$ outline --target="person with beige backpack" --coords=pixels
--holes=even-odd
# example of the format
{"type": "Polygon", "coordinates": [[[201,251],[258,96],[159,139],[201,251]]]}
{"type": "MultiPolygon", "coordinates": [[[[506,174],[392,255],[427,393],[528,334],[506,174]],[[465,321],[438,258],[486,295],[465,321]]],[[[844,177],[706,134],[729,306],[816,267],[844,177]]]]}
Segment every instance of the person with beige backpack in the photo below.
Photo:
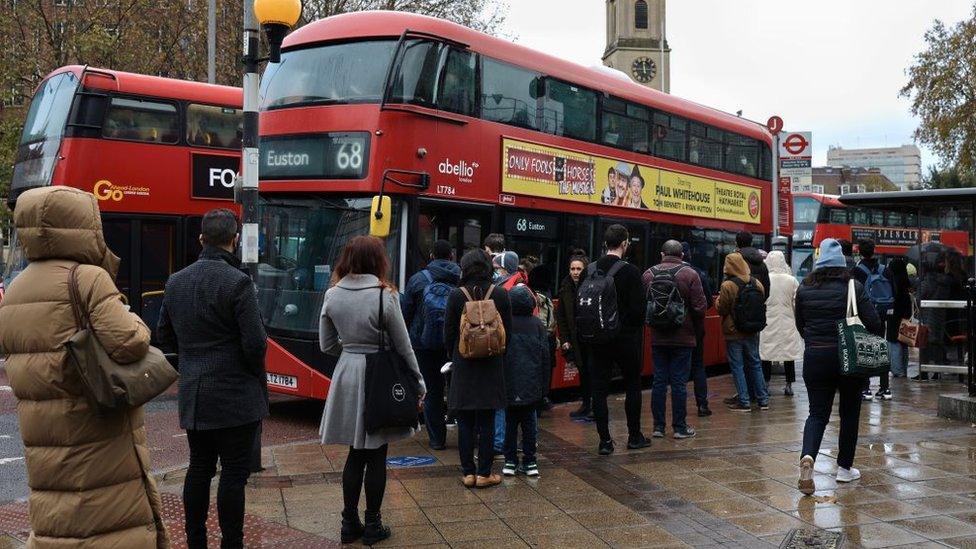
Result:
{"type": "Polygon", "coordinates": [[[482,250],[476,249],[465,253],[460,263],[462,273],[459,285],[449,296],[445,313],[444,341],[453,361],[452,379],[448,393],[448,407],[455,413],[458,423],[458,446],[464,486],[483,488],[501,483],[500,475],[492,473],[495,411],[505,407],[507,403],[504,373],[504,359],[508,335],[512,326],[511,309],[508,291],[492,284],[492,267],[490,257],[482,250]],[[478,447],[478,461],[476,467],[474,456],[474,448],[478,447]]]}

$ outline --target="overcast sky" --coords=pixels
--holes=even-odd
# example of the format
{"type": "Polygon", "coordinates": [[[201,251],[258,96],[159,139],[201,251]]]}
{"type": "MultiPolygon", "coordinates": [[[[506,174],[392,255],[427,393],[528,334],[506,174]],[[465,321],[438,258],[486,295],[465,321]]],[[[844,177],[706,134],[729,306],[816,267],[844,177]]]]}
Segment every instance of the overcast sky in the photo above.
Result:
{"type": "MultiPolygon", "coordinates": [[[[814,131],[815,165],[823,165],[830,144],[850,148],[900,145],[912,142],[911,134],[918,123],[910,116],[908,100],[897,96],[906,79],[904,71],[923,44],[922,36],[936,18],[952,24],[971,15],[973,0],[807,0],[793,3],[774,0],[673,0],[667,3],[666,32],[671,51],[671,93],[729,112],[743,110],[743,116],[763,122],[776,113],[784,118],[787,129],[814,131]]],[[[508,0],[511,8],[506,27],[519,43],[586,65],[600,64],[605,45],[605,2],[601,0],[508,0]]],[[[923,148],[923,170],[938,159],[923,148]]]]}

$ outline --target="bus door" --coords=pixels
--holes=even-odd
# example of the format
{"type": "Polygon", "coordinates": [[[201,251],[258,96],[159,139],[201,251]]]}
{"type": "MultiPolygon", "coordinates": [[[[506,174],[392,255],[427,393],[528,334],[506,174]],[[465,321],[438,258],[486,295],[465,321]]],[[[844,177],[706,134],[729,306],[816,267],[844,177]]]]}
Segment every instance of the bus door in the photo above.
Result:
{"type": "Polygon", "coordinates": [[[515,252],[522,262],[531,257],[535,264],[532,276],[533,290],[541,291],[553,298],[557,292],[560,267],[565,259],[560,256],[562,247],[560,242],[559,229],[560,219],[558,215],[528,211],[506,211],[502,217],[507,249],[515,252]]]}
{"type": "MultiPolygon", "coordinates": [[[[608,227],[615,224],[619,224],[626,227],[630,235],[630,244],[625,259],[636,266],[642,272],[659,261],[650,260],[652,251],[647,250],[648,242],[648,224],[644,222],[625,220],[602,219],[596,237],[599,239],[598,248],[603,249],[603,235],[608,227]]],[[[605,250],[598,254],[595,254],[596,257],[602,256],[605,250]]]]}
{"type": "Polygon", "coordinates": [[[490,233],[492,207],[465,204],[456,202],[435,200],[421,200],[419,204],[416,238],[409,239],[408,249],[413,268],[408,270],[408,275],[426,266],[434,241],[440,239],[450,241],[459,262],[465,252],[474,248],[482,248],[484,239],[490,233]]]}
{"type": "Polygon", "coordinates": [[[191,235],[186,226],[185,219],[171,216],[143,216],[103,214],[103,230],[107,245],[121,260],[116,280],[116,285],[125,298],[132,312],[139,314],[154,335],[166,281],[170,275],[196,259],[199,248],[197,240],[199,229],[191,235]]]}

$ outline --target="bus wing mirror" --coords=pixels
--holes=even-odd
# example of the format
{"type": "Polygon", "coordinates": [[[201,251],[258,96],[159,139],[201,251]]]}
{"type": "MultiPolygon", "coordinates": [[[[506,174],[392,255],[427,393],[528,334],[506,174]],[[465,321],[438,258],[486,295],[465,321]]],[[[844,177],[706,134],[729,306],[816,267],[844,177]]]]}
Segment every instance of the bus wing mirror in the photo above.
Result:
{"type": "Polygon", "coordinates": [[[370,235],[376,237],[385,238],[390,234],[392,215],[392,202],[390,196],[383,196],[379,195],[373,197],[370,212],[370,235]]]}

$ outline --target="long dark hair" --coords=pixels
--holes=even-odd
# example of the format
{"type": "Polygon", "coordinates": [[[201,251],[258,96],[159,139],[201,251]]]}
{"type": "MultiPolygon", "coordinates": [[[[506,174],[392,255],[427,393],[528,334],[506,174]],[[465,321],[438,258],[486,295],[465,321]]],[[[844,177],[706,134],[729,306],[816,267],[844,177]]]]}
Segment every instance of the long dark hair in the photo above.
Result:
{"type": "Polygon", "coordinates": [[[835,280],[839,280],[846,283],[850,278],[850,270],[846,267],[823,267],[815,269],[807,275],[803,282],[804,285],[817,287],[828,281],[835,280]]]}
{"type": "Polygon", "coordinates": [[[907,270],[908,261],[903,257],[893,257],[890,261],[887,267],[890,274],[893,287],[896,296],[901,295],[908,296],[911,285],[907,270]]]}
{"type": "Polygon", "coordinates": [[[333,283],[350,274],[370,274],[377,277],[383,287],[395,292],[395,287],[388,279],[390,264],[384,243],[381,239],[371,236],[358,236],[351,239],[343,248],[333,272],[333,283]]]}

